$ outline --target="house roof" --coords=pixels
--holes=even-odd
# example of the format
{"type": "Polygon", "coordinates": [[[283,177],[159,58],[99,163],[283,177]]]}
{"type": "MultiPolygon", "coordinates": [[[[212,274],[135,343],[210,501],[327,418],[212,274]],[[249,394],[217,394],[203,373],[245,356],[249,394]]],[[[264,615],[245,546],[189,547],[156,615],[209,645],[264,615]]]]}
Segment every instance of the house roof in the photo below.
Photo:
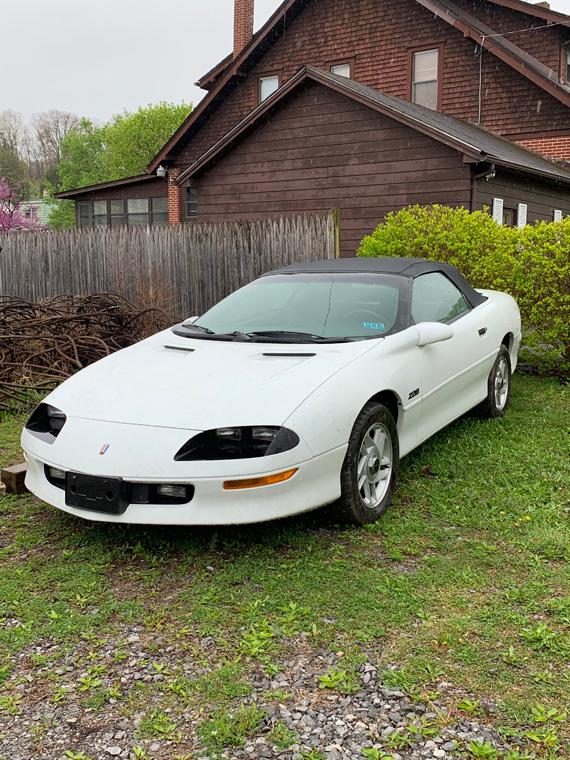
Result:
{"type": "Polygon", "coordinates": [[[560,22],[569,22],[570,18],[567,14],[553,10],[549,7],[538,2],[530,3],[523,0],[487,0],[496,5],[508,8],[528,15],[537,17],[553,23],[560,22]]]}
{"type": "MultiPolygon", "coordinates": [[[[558,82],[558,73],[549,68],[527,52],[513,43],[506,37],[502,36],[471,14],[455,5],[451,0],[415,0],[421,5],[449,24],[462,32],[465,36],[469,37],[531,81],[570,108],[570,87],[558,82]]],[[[563,20],[564,25],[570,25],[570,17],[559,14],[563,20]]],[[[517,5],[529,5],[519,1],[517,5]]]]}
{"type": "Polygon", "coordinates": [[[145,174],[132,177],[76,188],[66,191],[55,193],[53,197],[60,199],[70,199],[83,194],[100,190],[145,182],[151,180],[155,180],[159,179],[156,174],[145,174]]]}
{"type": "MultiPolygon", "coordinates": [[[[311,0],[284,0],[273,14],[237,57],[228,56],[199,80],[200,86],[212,86],[211,90],[187,118],[148,166],[148,171],[152,173],[180,142],[187,142],[203,121],[208,118],[215,109],[218,97],[236,80],[249,70],[311,0]]],[[[558,83],[554,73],[535,58],[505,38],[497,36],[496,32],[465,11],[452,4],[451,0],[414,0],[419,4],[487,49],[494,55],[569,107],[570,103],[570,88],[558,83]]],[[[570,25],[570,16],[518,0],[488,0],[496,4],[558,24],[570,25]]]]}
{"type": "Polygon", "coordinates": [[[481,128],[438,112],[384,93],[350,79],[315,68],[305,67],[231,130],[177,178],[177,183],[181,184],[202,171],[221,155],[231,148],[239,139],[261,119],[275,108],[294,90],[308,81],[317,82],[456,149],[470,159],[473,163],[490,162],[515,170],[533,174],[565,183],[570,184],[570,171],[561,166],[481,128]]]}

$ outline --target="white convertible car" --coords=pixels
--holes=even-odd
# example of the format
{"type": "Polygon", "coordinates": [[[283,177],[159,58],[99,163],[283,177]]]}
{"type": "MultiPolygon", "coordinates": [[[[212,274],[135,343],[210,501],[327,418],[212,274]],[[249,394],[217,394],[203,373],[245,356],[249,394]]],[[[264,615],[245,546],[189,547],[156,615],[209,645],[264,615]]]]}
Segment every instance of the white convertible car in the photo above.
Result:
{"type": "Polygon", "coordinates": [[[35,410],[21,434],[28,462],[27,487],[41,499],[80,518],[119,523],[175,525],[219,525],[257,522],[284,517],[336,502],[345,517],[363,525],[379,518],[390,502],[400,459],[433,434],[475,406],[486,417],[501,417],[507,408],[521,337],[520,315],[516,302],[505,293],[474,290],[454,267],[421,259],[365,258],[303,263],[269,273],[230,295],[205,313],[97,362],[64,382],[35,410]]]}

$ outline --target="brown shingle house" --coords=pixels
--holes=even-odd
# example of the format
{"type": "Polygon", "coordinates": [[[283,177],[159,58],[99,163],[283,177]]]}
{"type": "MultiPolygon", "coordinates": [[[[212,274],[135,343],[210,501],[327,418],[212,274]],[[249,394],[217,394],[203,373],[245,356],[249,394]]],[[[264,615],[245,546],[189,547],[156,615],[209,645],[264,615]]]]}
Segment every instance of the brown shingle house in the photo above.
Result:
{"type": "Polygon", "coordinates": [[[253,31],[253,0],[236,0],[234,52],[197,82],[208,94],[149,165],[147,175],[58,194],[76,201],[78,224],[172,223],[262,216],[339,209],[342,253],[353,254],[357,243],[388,212],[416,203],[441,203],[475,209],[488,207],[499,222],[520,225],[540,219],[551,220],[570,213],[570,16],[517,0],[286,0],[254,36],[253,31]]]}

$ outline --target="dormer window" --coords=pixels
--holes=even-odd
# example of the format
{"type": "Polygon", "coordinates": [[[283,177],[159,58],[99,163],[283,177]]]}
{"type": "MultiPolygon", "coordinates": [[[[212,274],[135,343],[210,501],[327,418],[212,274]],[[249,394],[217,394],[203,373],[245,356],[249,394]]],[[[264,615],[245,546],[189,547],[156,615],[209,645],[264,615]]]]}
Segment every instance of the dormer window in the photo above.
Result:
{"type": "Polygon", "coordinates": [[[437,111],[439,105],[440,63],[440,50],[436,48],[434,49],[424,50],[413,52],[412,57],[412,69],[411,98],[412,102],[437,111]]]}

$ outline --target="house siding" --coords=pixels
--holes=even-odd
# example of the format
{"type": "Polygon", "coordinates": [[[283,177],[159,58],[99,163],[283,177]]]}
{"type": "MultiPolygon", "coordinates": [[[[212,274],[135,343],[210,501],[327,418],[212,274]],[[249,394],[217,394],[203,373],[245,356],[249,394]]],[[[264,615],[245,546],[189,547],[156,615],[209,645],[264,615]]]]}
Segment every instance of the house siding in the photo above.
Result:
{"type": "Polygon", "coordinates": [[[261,122],[215,164],[191,182],[198,192],[201,220],[220,220],[339,209],[341,222],[341,255],[354,255],[362,236],[371,232],[387,213],[414,204],[440,203],[455,206],[469,206],[471,184],[469,167],[456,151],[420,133],[315,83],[311,83],[284,101],[277,112],[261,122]]]}
{"type": "MultiPolygon", "coordinates": [[[[475,43],[412,0],[397,3],[384,0],[313,0],[290,24],[243,80],[227,92],[213,116],[172,159],[176,165],[186,167],[200,156],[257,105],[259,76],[279,72],[285,82],[305,64],[328,69],[333,62],[351,59],[354,63],[353,78],[367,85],[405,99],[410,99],[410,57],[412,48],[441,46],[443,58],[443,79],[441,91],[441,111],[457,118],[477,122],[479,111],[479,59],[475,43]]],[[[520,134],[542,136],[552,130],[563,130],[570,136],[569,109],[486,50],[483,55],[481,105],[481,125],[500,134],[520,134]]],[[[512,38],[547,65],[559,70],[561,33],[558,29],[542,29],[512,38]]],[[[528,20],[529,26],[538,24],[538,20],[480,1],[475,4],[478,16],[508,32],[528,20]]],[[[474,2],[460,0],[473,13],[474,2]]]]}
{"type": "Polygon", "coordinates": [[[570,189],[562,187],[558,188],[550,184],[545,184],[538,179],[524,178],[503,170],[498,169],[495,178],[489,181],[482,179],[476,181],[476,210],[492,208],[493,198],[503,198],[505,208],[517,209],[518,203],[525,203],[528,207],[528,223],[532,224],[538,221],[545,221],[552,222],[554,209],[561,209],[565,217],[570,214],[570,189]]]}

